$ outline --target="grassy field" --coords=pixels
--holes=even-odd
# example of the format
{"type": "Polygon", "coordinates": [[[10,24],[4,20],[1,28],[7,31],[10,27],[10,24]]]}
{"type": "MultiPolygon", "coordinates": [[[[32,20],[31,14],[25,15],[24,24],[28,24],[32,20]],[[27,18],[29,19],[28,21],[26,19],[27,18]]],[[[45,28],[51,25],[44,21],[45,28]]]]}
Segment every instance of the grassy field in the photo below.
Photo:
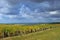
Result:
{"type": "Polygon", "coordinates": [[[25,35],[13,37],[10,38],[10,37],[3,39],[6,40],[60,40],[60,28],[54,28],[56,29],[42,31],[40,32],[33,33],[25,35]]]}
{"type": "MultiPolygon", "coordinates": [[[[39,24],[39,25],[29,25],[29,26],[27,25],[24,26],[24,30],[25,28],[28,27],[30,31],[31,30],[31,28],[34,29],[34,31],[32,30],[33,32],[30,33],[30,32],[27,35],[26,32],[23,35],[13,36],[12,37],[1,38],[0,40],[60,40],[60,24],[39,24]],[[40,30],[42,28],[42,30],[40,30]],[[48,29],[46,30],[46,28],[48,29]],[[37,30],[37,29],[39,29],[37,30]],[[45,28],[45,29],[44,29],[45,28]],[[36,30],[35,29],[36,29],[36,30]],[[36,31],[36,32],[35,32],[36,31]]],[[[20,24],[19,26],[21,26],[20,24]]],[[[14,31],[12,30],[14,32],[16,29],[14,31]]],[[[14,28],[14,27],[13,27],[14,28]]],[[[11,29],[10,30],[11,30],[11,29]]],[[[21,30],[21,29],[20,29],[21,30]]],[[[27,30],[27,29],[26,30],[27,30]]]]}

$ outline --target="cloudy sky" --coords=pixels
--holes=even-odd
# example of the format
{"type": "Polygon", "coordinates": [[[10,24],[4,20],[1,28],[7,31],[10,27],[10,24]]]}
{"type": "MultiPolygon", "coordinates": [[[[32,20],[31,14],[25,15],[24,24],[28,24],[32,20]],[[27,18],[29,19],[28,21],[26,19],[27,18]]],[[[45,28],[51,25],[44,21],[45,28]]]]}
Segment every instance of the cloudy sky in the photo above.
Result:
{"type": "Polygon", "coordinates": [[[0,23],[30,23],[43,22],[60,22],[60,0],[0,0],[0,23]]]}

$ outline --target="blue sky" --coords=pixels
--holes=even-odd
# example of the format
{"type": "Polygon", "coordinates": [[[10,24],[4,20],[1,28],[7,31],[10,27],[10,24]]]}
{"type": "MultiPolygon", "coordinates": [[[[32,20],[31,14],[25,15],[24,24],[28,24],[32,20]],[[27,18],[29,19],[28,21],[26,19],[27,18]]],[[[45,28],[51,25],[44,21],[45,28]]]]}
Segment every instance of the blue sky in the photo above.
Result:
{"type": "Polygon", "coordinates": [[[60,22],[60,0],[0,0],[0,23],[32,23],[45,22],[60,22]]]}

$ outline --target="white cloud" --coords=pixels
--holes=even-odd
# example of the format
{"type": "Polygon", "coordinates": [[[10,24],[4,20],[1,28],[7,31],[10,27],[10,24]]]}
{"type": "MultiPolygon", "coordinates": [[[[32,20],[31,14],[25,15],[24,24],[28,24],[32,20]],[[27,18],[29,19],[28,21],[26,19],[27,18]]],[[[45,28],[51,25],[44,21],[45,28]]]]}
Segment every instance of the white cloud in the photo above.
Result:
{"type": "Polygon", "coordinates": [[[32,12],[31,11],[30,8],[29,8],[24,5],[23,4],[19,10],[21,11],[19,13],[23,14],[28,13],[32,12]]]}
{"type": "Polygon", "coordinates": [[[3,19],[5,18],[3,17],[7,17],[12,18],[12,16],[11,15],[7,15],[5,14],[10,12],[11,4],[10,6],[6,0],[0,0],[0,20],[3,19]]]}
{"type": "Polygon", "coordinates": [[[28,7],[27,7],[24,5],[22,5],[20,9],[20,13],[19,11],[20,15],[19,13],[20,17],[23,17],[24,18],[36,20],[44,18],[42,17],[47,15],[44,15],[44,12],[39,13],[38,10],[40,9],[36,9],[33,11],[28,7]]]}
{"type": "Polygon", "coordinates": [[[3,13],[1,14],[5,13],[3,14],[8,13],[9,13],[9,9],[5,7],[0,9],[0,13],[3,13]]]}
{"type": "Polygon", "coordinates": [[[49,2],[45,1],[39,4],[43,7],[50,8],[50,6],[49,2]]]}
{"type": "Polygon", "coordinates": [[[55,14],[58,14],[58,11],[52,11],[48,13],[53,15],[55,14]]]}
{"type": "Polygon", "coordinates": [[[16,18],[18,16],[16,15],[6,15],[4,16],[10,19],[16,18]]]}
{"type": "Polygon", "coordinates": [[[26,14],[22,14],[21,17],[28,18],[33,18],[33,16],[26,14]]]}
{"type": "Polygon", "coordinates": [[[0,14],[0,20],[4,19],[3,18],[3,14],[0,14]]]}
{"type": "Polygon", "coordinates": [[[0,0],[0,6],[1,8],[6,7],[10,7],[7,1],[5,0],[0,0]]]}
{"type": "Polygon", "coordinates": [[[1,14],[8,13],[9,13],[10,10],[8,9],[11,8],[11,4],[10,6],[6,0],[0,0],[0,14],[3,13],[1,14]]]}
{"type": "Polygon", "coordinates": [[[34,18],[32,17],[34,16],[30,15],[32,11],[29,9],[31,8],[29,8],[24,5],[22,5],[20,9],[19,15],[21,16],[19,17],[28,18],[34,18]]]}
{"type": "Polygon", "coordinates": [[[15,15],[10,15],[0,14],[0,20],[3,19],[10,18],[8,19],[13,19],[19,16],[15,15]]]}

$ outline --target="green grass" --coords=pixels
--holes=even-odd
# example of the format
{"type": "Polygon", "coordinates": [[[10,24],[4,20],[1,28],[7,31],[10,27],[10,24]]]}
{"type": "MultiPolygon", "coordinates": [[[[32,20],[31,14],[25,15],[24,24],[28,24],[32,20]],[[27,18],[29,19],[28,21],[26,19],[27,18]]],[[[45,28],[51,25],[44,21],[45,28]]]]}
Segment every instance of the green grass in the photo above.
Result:
{"type": "Polygon", "coordinates": [[[2,39],[5,40],[60,40],[60,27],[56,27],[56,28],[49,30],[42,31],[33,33],[27,34],[20,36],[10,37],[2,39]]]}

